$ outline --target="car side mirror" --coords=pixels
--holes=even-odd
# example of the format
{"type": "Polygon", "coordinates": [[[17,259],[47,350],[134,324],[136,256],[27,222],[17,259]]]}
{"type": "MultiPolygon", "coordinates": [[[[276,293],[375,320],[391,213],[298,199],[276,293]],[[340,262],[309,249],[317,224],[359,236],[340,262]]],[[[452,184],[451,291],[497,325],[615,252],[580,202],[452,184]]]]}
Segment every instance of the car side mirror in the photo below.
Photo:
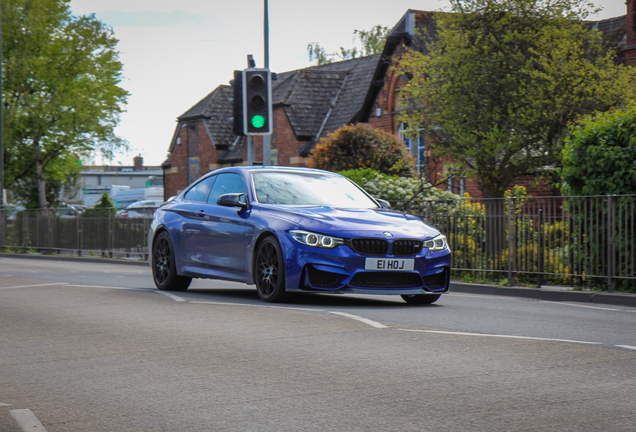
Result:
{"type": "Polygon", "coordinates": [[[385,200],[381,199],[375,198],[377,202],[381,205],[382,208],[389,209],[391,208],[391,206],[389,202],[385,200]]]}
{"type": "Polygon", "coordinates": [[[218,197],[217,202],[218,205],[232,207],[240,207],[243,209],[247,208],[247,203],[242,200],[245,194],[243,193],[230,193],[228,194],[224,194],[218,197]]]}

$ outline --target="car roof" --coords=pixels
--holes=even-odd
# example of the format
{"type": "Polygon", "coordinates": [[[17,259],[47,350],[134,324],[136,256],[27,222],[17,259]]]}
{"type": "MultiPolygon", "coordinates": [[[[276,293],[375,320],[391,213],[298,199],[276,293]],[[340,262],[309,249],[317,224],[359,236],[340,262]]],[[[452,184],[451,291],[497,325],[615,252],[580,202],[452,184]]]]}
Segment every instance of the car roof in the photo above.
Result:
{"type": "Polygon", "coordinates": [[[303,167],[273,166],[236,166],[230,167],[219,168],[204,175],[200,178],[206,177],[224,172],[242,172],[246,173],[267,172],[278,172],[301,173],[324,174],[329,175],[340,176],[340,174],[333,172],[311,168],[303,167]]]}

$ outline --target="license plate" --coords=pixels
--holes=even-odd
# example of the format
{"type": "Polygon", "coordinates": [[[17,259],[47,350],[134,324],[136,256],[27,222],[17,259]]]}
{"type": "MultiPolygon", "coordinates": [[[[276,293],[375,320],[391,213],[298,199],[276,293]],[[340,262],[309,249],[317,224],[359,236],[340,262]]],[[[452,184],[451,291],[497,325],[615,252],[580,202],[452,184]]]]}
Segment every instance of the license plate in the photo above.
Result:
{"type": "Polygon", "coordinates": [[[365,270],[373,270],[396,271],[412,271],[414,268],[414,259],[400,259],[378,258],[366,258],[365,263],[365,270]]]}

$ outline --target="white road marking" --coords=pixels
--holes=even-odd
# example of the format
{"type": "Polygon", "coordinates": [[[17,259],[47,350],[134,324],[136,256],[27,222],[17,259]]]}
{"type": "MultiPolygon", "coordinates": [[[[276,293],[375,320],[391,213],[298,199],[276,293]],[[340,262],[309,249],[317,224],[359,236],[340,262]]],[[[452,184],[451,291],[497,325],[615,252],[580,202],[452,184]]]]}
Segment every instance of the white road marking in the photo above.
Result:
{"type": "Polygon", "coordinates": [[[16,410],[11,410],[10,412],[17,422],[23,431],[46,432],[45,428],[35,415],[28,409],[18,409],[16,410]]]}
{"type": "Polygon", "coordinates": [[[622,345],[614,345],[617,347],[633,350],[636,350],[636,346],[622,345]]]}
{"type": "Polygon", "coordinates": [[[546,303],[562,305],[569,306],[584,308],[603,310],[614,311],[620,311],[620,309],[611,308],[595,306],[583,305],[568,303],[564,302],[544,301],[540,301],[546,303]]]}
{"type": "Polygon", "coordinates": [[[197,304],[202,304],[223,305],[238,306],[251,307],[272,308],[304,311],[319,312],[327,312],[319,309],[313,309],[293,307],[283,306],[264,305],[246,304],[238,303],[222,302],[200,301],[190,301],[190,303],[197,304]]]}
{"type": "Polygon", "coordinates": [[[388,327],[378,322],[369,319],[354,315],[346,313],[329,311],[329,313],[349,318],[356,320],[369,325],[376,328],[380,329],[381,328],[388,328],[388,327]]]}
{"type": "Polygon", "coordinates": [[[58,285],[67,285],[67,283],[46,283],[44,284],[26,285],[16,286],[4,287],[0,287],[0,290],[13,289],[23,288],[32,287],[51,286],[58,285]]]}
{"type": "Polygon", "coordinates": [[[167,292],[159,291],[152,291],[158,294],[161,294],[170,298],[174,300],[174,301],[181,302],[186,301],[182,298],[167,292]]]}
{"type": "Polygon", "coordinates": [[[476,333],[460,332],[444,331],[428,330],[406,329],[399,329],[400,331],[413,332],[419,332],[441,334],[469,336],[491,337],[500,338],[506,338],[528,340],[548,341],[561,342],[584,344],[601,345],[601,342],[591,342],[570,340],[564,339],[531,337],[508,335],[484,334],[476,333]]]}
{"type": "Polygon", "coordinates": [[[0,406],[9,406],[13,404],[10,404],[0,403],[0,406]]]}
{"type": "Polygon", "coordinates": [[[152,289],[136,288],[119,287],[105,286],[96,286],[80,284],[68,284],[68,286],[73,287],[77,287],[98,288],[112,289],[123,290],[138,291],[147,292],[155,292],[157,291],[152,289]]]}

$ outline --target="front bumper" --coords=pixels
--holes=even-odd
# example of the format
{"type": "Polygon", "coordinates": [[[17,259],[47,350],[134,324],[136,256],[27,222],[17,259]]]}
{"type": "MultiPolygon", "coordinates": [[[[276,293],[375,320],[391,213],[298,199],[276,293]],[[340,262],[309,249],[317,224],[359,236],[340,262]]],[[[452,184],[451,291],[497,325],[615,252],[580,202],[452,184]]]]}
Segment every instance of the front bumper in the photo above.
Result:
{"type": "Polygon", "coordinates": [[[383,256],[359,254],[346,245],[340,245],[333,249],[325,249],[301,245],[293,240],[289,235],[284,235],[280,238],[285,257],[286,290],[293,292],[316,292],[405,295],[447,293],[450,280],[451,253],[449,249],[436,252],[431,252],[424,247],[418,255],[406,256],[387,255],[383,256]],[[387,271],[365,270],[365,261],[368,257],[394,259],[414,259],[414,268],[410,271],[387,271]]]}

